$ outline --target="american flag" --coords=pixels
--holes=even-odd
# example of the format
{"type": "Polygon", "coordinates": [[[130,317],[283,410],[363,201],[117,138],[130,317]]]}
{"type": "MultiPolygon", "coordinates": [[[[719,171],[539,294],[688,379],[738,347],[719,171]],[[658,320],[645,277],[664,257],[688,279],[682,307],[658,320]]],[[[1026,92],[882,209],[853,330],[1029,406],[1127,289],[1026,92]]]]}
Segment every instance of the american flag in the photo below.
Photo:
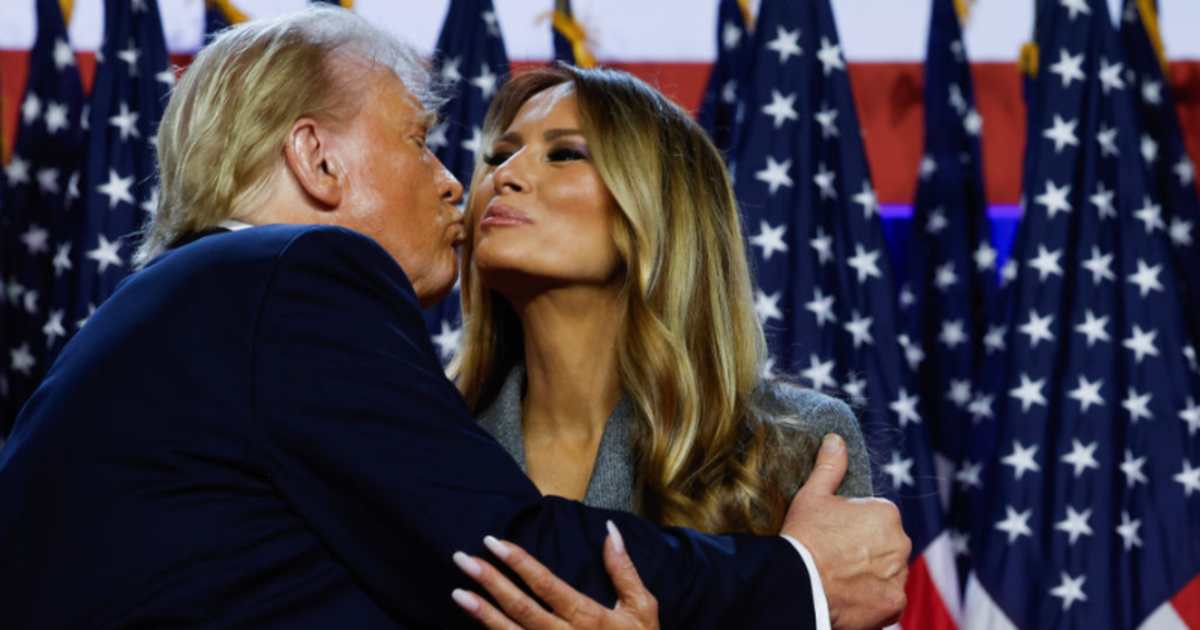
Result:
{"type": "MultiPolygon", "coordinates": [[[[915,386],[921,401],[918,411],[927,421],[944,507],[951,509],[951,482],[964,455],[966,440],[974,424],[991,415],[991,397],[976,388],[975,379],[987,350],[996,351],[984,343],[995,338],[996,330],[988,331],[987,306],[994,298],[999,252],[992,246],[986,208],[980,139],[983,121],[976,107],[969,63],[954,0],[933,0],[924,77],[925,144],[907,247],[909,258],[909,284],[901,289],[899,297],[904,334],[901,338],[905,361],[914,374],[915,386]]],[[[950,510],[954,553],[965,556],[968,511],[950,510]]],[[[965,563],[959,563],[960,574],[965,576],[965,563]]]]}
{"type": "MultiPolygon", "coordinates": [[[[1164,217],[1175,254],[1180,286],[1186,303],[1197,304],[1200,299],[1200,208],[1200,199],[1197,195],[1195,168],[1186,150],[1174,98],[1164,72],[1161,45],[1152,43],[1151,31],[1155,41],[1159,41],[1155,3],[1126,0],[1120,30],[1122,40],[1134,78],[1131,82],[1143,127],[1139,147],[1147,167],[1162,196],[1164,217]]],[[[1200,337],[1200,313],[1188,312],[1193,337],[1200,337]]]]}
{"type": "Polygon", "coordinates": [[[770,355],[766,371],[797,372],[807,386],[843,395],[864,408],[861,423],[882,470],[876,489],[899,504],[914,550],[908,587],[910,603],[901,624],[907,627],[954,628],[958,587],[949,537],[943,529],[934,468],[919,408],[919,399],[902,366],[901,347],[897,340],[895,296],[879,218],[879,205],[871,185],[851,89],[829,0],[762,0],[750,55],[753,74],[742,96],[744,117],[732,169],[757,272],[756,310],[767,331],[770,355]]]}
{"type": "MultiPolygon", "coordinates": [[[[496,13],[491,0],[451,0],[435,52],[435,70],[441,82],[453,92],[453,98],[442,108],[440,121],[429,133],[427,142],[447,168],[466,186],[472,173],[476,152],[481,149],[481,128],[488,106],[509,72],[509,62],[496,13]]],[[[453,295],[425,312],[426,323],[443,361],[448,361],[457,349],[461,335],[461,325],[456,283],[453,295]]]]}
{"type": "Polygon", "coordinates": [[[587,46],[587,38],[586,33],[579,22],[575,19],[570,0],[555,0],[555,9],[553,13],[551,22],[553,43],[554,59],[570,65],[586,68],[594,67],[597,62],[587,46]]]}
{"type": "Polygon", "coordinates": [[[751,36],[749,9],[747,0],[720,0],[718,9],[717,32],[717,56],[709,77],[699,110],[698,121],[709,134],[715,145],[723,151],[727,151],[731,146],[738,102],[739,81],[744,81],[749,71],[751,36]]]}
{"type": "Polygon", "coordinates": [[[68,313],[63,323],[69,333],[82,326],[93,311],[112,293],[117,283],[130,273],[137,234],[147,216],[156,210],[154,137],[175,75],[169,64],[156,0],[105,0],[105,34],[97,59],[98,65],[87,112],[88,138],[79,189],[82,196],[72,213],[80,213],[81,223],[73,240],[71,255],[75,285],[71,294],[62,296],[58,306],[68,313]]]}
{"type": "Polygon", "coordinates": [[[1025,216],[1012,252],[1017,265],[1004,341],[1007,351],[995,396],[996,421],[986,420],[978,433],[988,436],[978,454],[977,488],[969,495],[977,518],[970,541],[973,572],[966,589],[966,627],[1011,628],[1179,628],[1200,626],[1200,385],[1194,347],[1185,330],[1165,213],[1142,156],[1133,82],[1104,0],[1045,0],[1038,11],[1039,74],[1030,84],[1025,216]]]}
{"type": "Polygon", "coordinates": [[[5,167],[2,191],[4,212],[0,219],[0,347],[4,352],[0,367],[0,439],[7,434],[18,411],[49,366],[50,350],[67,335],[69,327],[64,310],[52,304],[53,284],[70,272],[71,242],[63,237],[72,224],[66,215],[68,202],[79,195],[78,171],[84,136],[80,123],[83,104],[82,84],[59,4],[56,0],[37,0],[38,33],[30,57],[30,67],[25,94],[20,106],[20,123],[12,161],[5,167]]]}
{"type": "Polygon", "coordinates": [[[205,43],[208,43],[215,34],[233,24],[240,22],[244,18],[228,1],[206,0],[205,5],[205,43]]]}

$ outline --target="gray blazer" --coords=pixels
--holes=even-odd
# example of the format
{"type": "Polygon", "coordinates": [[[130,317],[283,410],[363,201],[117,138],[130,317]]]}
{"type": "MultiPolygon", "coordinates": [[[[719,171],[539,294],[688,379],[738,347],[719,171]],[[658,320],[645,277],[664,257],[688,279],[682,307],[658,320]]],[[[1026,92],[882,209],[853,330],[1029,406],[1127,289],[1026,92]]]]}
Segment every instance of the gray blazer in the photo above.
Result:
{"type": "MultiPolygon", "coordinates": [[[[780,382],[765,387],[763,405],[765,409],[797,417],[804,429],[818,438],[829,432],[836,432],[844,438],[848,448],[849,468],[838,493],[844,496],[872,496],[872,486],[867,450],[855,416],[846,403],[815,391],[780,382]]],[[[589,506],[634,512],[634,467],[632,446],[633,410],[627,399],[622,398],[608,419],[583,503],[589,506]]],[[[495,401],[476,417],[482,427],[494,436],[523,469],[527,470],[524,451],[521,418],[522,399],[524,387],[524,367],[519,365],[511,369],[495,401]]]]}

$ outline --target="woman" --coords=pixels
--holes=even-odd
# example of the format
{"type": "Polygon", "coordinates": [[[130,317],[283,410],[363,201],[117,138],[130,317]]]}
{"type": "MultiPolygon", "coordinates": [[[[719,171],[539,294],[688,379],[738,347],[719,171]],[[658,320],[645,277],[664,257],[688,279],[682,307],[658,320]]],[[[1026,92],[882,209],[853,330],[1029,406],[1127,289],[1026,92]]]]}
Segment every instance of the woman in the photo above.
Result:
{"type": "Polygon", "coordinates": [[[482,153],[473,177],[467,212],[468,239],[462,250],[463,348],[451,366],[461,390],[482,424],[506,447],[542,491],[601,507],[633,511],[662,524],[685,526],[708,532],[778,533],[789,500],[809,474],[820,436],[835,431],[847,441],[851,466],[840,493],[864,497],[872,492],[867,457],[854,416],[844,403],[815,392],[762,378],[766,344],[753,308],[752,288],[735,199],[721,156],[686,112],[639,80],[623,72],[558,67],[519,74],[499,91],[484,122],[482,153]]]}

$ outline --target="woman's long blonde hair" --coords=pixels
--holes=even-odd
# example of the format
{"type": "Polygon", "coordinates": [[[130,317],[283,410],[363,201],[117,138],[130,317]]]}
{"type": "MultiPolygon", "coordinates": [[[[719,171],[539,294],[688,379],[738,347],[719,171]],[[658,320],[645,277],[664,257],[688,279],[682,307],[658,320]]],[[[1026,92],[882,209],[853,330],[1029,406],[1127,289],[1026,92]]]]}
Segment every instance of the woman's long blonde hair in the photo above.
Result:
{"type": "MultiPolygon", "coordinates": [[[[622,71],[558,67],[529,71],[510,80],[496,95],[483,125],[484,148],[508,128],[521,106],[535,94],[559,84],[572,83],[581,123],[595,167],[620,207],[613,230],[615,243],[624,265],[625,328],[617,344],[621,384],[637,415],[634,443],[639,512],[658,523],[691,527],[704,531],[744,531],[777,534],[790,497],[811,468],[816,439],[793,429],[792,424],[764,412],[755,401],[765,354],[764,334],[754,312],[751,282],[735,200],[723,160],[700,127],[683,110],[643,82],[622,71]]],[[[473,235],[469,234],[462,251],[462,303],[464,330],[461,350],[451,368],[469,405],[477,413],[494,399],[508,371],[523,358],[521,322],[504,298],[483,286],[473,267],[473,235]]],[[[477,160],[472,190],[484,177],[484,164],[477,160]]],[[[467,226],[479,209],[469,202],[467,226]]]]}

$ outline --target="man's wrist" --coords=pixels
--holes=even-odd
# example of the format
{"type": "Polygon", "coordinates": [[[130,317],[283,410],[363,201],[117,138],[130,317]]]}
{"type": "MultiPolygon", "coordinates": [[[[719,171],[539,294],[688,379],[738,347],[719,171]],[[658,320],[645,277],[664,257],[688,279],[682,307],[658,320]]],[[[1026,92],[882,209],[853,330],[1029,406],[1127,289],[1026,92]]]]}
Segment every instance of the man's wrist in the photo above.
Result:
{"type": "Polygon", "coordinates": [[[831,630],[831,621],[828,603],[821,578],[812,555],[806,547],[796,539],[786,534],[781,534],[781,537],[788,541],[796,550],[801,557],[809,575],[809,580],[812,590],[812,597],[815,620],[814,627],[818,630],[831,630]]]}

